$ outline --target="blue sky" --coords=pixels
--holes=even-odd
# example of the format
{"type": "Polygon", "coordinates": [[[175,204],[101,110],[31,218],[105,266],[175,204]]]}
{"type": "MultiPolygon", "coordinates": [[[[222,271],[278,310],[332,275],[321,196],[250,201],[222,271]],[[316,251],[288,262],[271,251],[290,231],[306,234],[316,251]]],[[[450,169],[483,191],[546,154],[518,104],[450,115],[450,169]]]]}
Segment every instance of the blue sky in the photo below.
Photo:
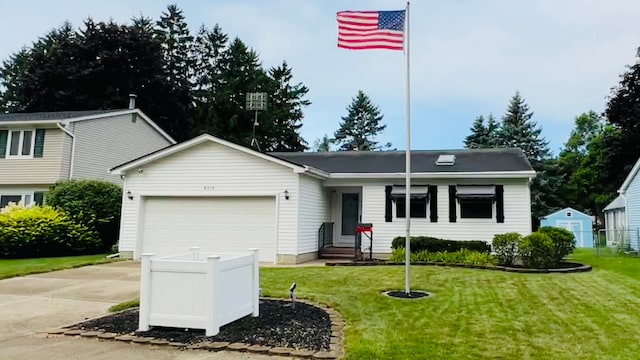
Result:
{"type": "MultiPolygon", "coordinates": [[[[603,111],[610,88],[616,85],[625,66],[633,63],[640,41],[639,2],[635,0],[544,0],[526,1],[498,0],[414,0],[411,4],[411,89],[412,149],[459,149],[476,115],[492,113],[500,119],[512,95],[519,90],[529,105],[553,151],[557,152],[571,132],[574,116],[589,110],[603,111]]],[[[318,0],[217,0],[213,1],[178,1],[193,32],[202,24],[210,28],[217,23],[232,37],[239,37],[258,52],[265,66],[274,66],[285,60],[293,67],[295,79],[310,87],[308,98],[313,104],[306,109],[302,135],[309,142],[335,131],[353,96],[361,89],[381,108],[387,128],[378,140],[392,142],[397,149],[405,149],[405,86],[403,53],[395,51],[350,51],[337,48],[336,12],[342,10],[392,10],[405,8],[405,1],[351,0],[334,1],[318,0]]],[[[169,2],[113,0],[106,2],[60,0],[56,1],[18,1],[0,0],[0,56],[1,60],[67,19],[77,28],[88,15],[98,21],[112,19],[118,22],[128,22],[131,17],[141,14],[157,19],[169,2]]]]}

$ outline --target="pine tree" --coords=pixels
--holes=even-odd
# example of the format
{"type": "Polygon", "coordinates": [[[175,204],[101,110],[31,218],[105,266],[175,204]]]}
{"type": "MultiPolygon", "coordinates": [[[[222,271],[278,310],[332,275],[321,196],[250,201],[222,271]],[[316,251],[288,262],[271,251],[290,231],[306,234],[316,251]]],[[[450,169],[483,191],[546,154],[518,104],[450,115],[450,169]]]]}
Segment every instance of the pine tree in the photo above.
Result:
{"type": "Polygon", "coordinates": [[[522,149],[528,159],[534,167],[550,154],[547,141],[541,135],[542,129],[538,127],[536,122],[532,120],[533,114],[518,91],[511,100],[506,113],[502,119],[502,123],[498,132],[499,147],[518,147],[522,149]]]}
{"type": "Polygon", "coordinates": [[[270,116],[272,124],[272,129],[266,149],[268,151],[303,151],[307,149],[306,143],[299,133],[304,115],[302,109],[312,103],[303,97],[309,92],[308,88],[301,83],[291,84],[292,78],[292,70],[285,61],[279,66],[271,68],[268,73],[273,85],[270,97],[270,108],[268,112],[270,116]]]}
{"type": "Polygon", "coordinates": [[[486,125],[484,117],[481,115],[475,119],[470,129],[471,133],[465,138],[464,143],[465,148],[473,149],[476,148],[490,148],[497,147],[499,126],[492,114],[488,114],[486,125]]]}
{"type": "Polygon", "coordinates": [[[313,151],[318,152],[329,152],[330,150],[330,146],[332,142],[332,139],[326,134],[320,139],[316,139],[314,142],[313,151]]]}
{"type": "Polygon", "coordinates": [[[340,146],[340,150],[347,151],[366,151],[387,149],[391,147],[390,142],[381,147],[375,139],[387,126],[380,124],[383,118],[377,105],[373,104],[368,96],[361,90],[359,90],[357,96],[352,99],[352,103],[346,108],[348,113],[347,116],[343,117],[339,128],[334,135],[335,142],[340,146]]]}

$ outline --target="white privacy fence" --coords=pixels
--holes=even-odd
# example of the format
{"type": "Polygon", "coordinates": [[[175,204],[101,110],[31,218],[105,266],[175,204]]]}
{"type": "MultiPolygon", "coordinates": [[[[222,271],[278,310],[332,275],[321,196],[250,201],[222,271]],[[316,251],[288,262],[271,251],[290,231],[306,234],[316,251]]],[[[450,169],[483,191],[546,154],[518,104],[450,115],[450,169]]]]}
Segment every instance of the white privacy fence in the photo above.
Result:
{"type": "Polygon", "coordinates": [[[191,248],[191,253],[156,258],[153,254],[142,254],[139,324],[139,331],[146,331],[153,326],[205,329],[207,337],[215,335],[219,332],[220,327],[250,314],[255,317],[259,315],[259,262],[258,249],[249,249],[249,253],[204,253],[198,248],[191,248]]]}

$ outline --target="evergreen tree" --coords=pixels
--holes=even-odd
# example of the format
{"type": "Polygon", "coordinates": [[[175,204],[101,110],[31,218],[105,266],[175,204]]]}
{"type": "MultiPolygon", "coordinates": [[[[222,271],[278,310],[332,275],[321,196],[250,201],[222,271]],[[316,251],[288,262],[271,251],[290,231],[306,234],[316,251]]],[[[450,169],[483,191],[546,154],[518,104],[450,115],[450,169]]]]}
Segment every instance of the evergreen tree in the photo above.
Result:
{"type": "Polygon", "coordinates": [[[316,139],[314,142],[313,150],[316,152],[329,152],[332,141],[326,133],[321,139],[316,139]]]}
{"type": "Polygon", "coordinates": [[[301,83],[291,84],[292,78],[292,70],[285,61],[280,66],[269,69],[269,76],[272,81],[273,89],[271,90],[269,114],[272,122],[273,130],[268,143],[266,151],[303,151],[307,149],[306,143],[302,138],[299,132],[302,125],[302,121],[304,117],[302,109],[312,103],[310,101],[302,98],[309,92],[308,88],[301,83]]]}
{"type": "Polygon", "coordinates": [[[391,147],[390,142],[381,147],[375,139],[387,126],[380,124],[383,118],[377,105],[373,104],[368,96],[361,90],[359,90],[357,96],[352,99],[352,103],[347,108],[348,115],[343,117],[339,128],[334,135],[335,142],[340,146],[340,150],[347,151],[366,151],[387,149],[391,147]]]}
{"type": "Polygon", "coordinates": [[[489,114],[486,126],[484,117],[481,115],[476,118],[473,123],[471,129],[470,127],[471,134],[465,138],[464,143],[465,148],[473,149],[474,148],[489,148],[496,147],[497,143],[497,133],[499,130],[499,126],[492,114],[489,114]]]}
{"type": "Polygon", "coordinates": [[[532,120],[533,112],[529,112],[529,108],[518,91],[511,100],[506,113],[503,118],[498,135],[498,145],[501,147],[517,147],[521,148],[534,168],[550,155],[547,141],[541,135],[542,129],[538,127],[536,122],[532,120]]]}

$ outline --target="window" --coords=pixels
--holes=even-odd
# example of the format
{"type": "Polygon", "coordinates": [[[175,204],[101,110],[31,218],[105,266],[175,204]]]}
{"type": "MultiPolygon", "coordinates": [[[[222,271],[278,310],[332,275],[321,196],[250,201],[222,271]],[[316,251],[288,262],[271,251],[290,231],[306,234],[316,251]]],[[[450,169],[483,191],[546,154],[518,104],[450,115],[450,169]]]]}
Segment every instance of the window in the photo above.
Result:
{"type": "Polygon", "coordinates": [[[457,186],[456,193],[460,207],[460,218],[483,219],[489,219],[493,218],[493,206],[496,196],[495,186],[457,186]]]}
{"type": "Polygon", "coordinates": [[[566,217],[572,217],[572,212],[568,211],[566,213],[566,217]]]}
{"type": "Polygon", "coordinates": [[[34,148],[34,130],[13,130],[9,132],[8,138],[7,157],[32,157],[34,148]]]}
{"type": "MultiPolygon", "coordinates": [[[[410,204],[410,218],[427,218],[428,188],[428,186],[411,186],[410,195],[411,199],[410,204]]],[[[391,198],[394,200],[396,208],[396,218],[406,218],[406,186],[394,185],[391,192],[391,198]]]]}

